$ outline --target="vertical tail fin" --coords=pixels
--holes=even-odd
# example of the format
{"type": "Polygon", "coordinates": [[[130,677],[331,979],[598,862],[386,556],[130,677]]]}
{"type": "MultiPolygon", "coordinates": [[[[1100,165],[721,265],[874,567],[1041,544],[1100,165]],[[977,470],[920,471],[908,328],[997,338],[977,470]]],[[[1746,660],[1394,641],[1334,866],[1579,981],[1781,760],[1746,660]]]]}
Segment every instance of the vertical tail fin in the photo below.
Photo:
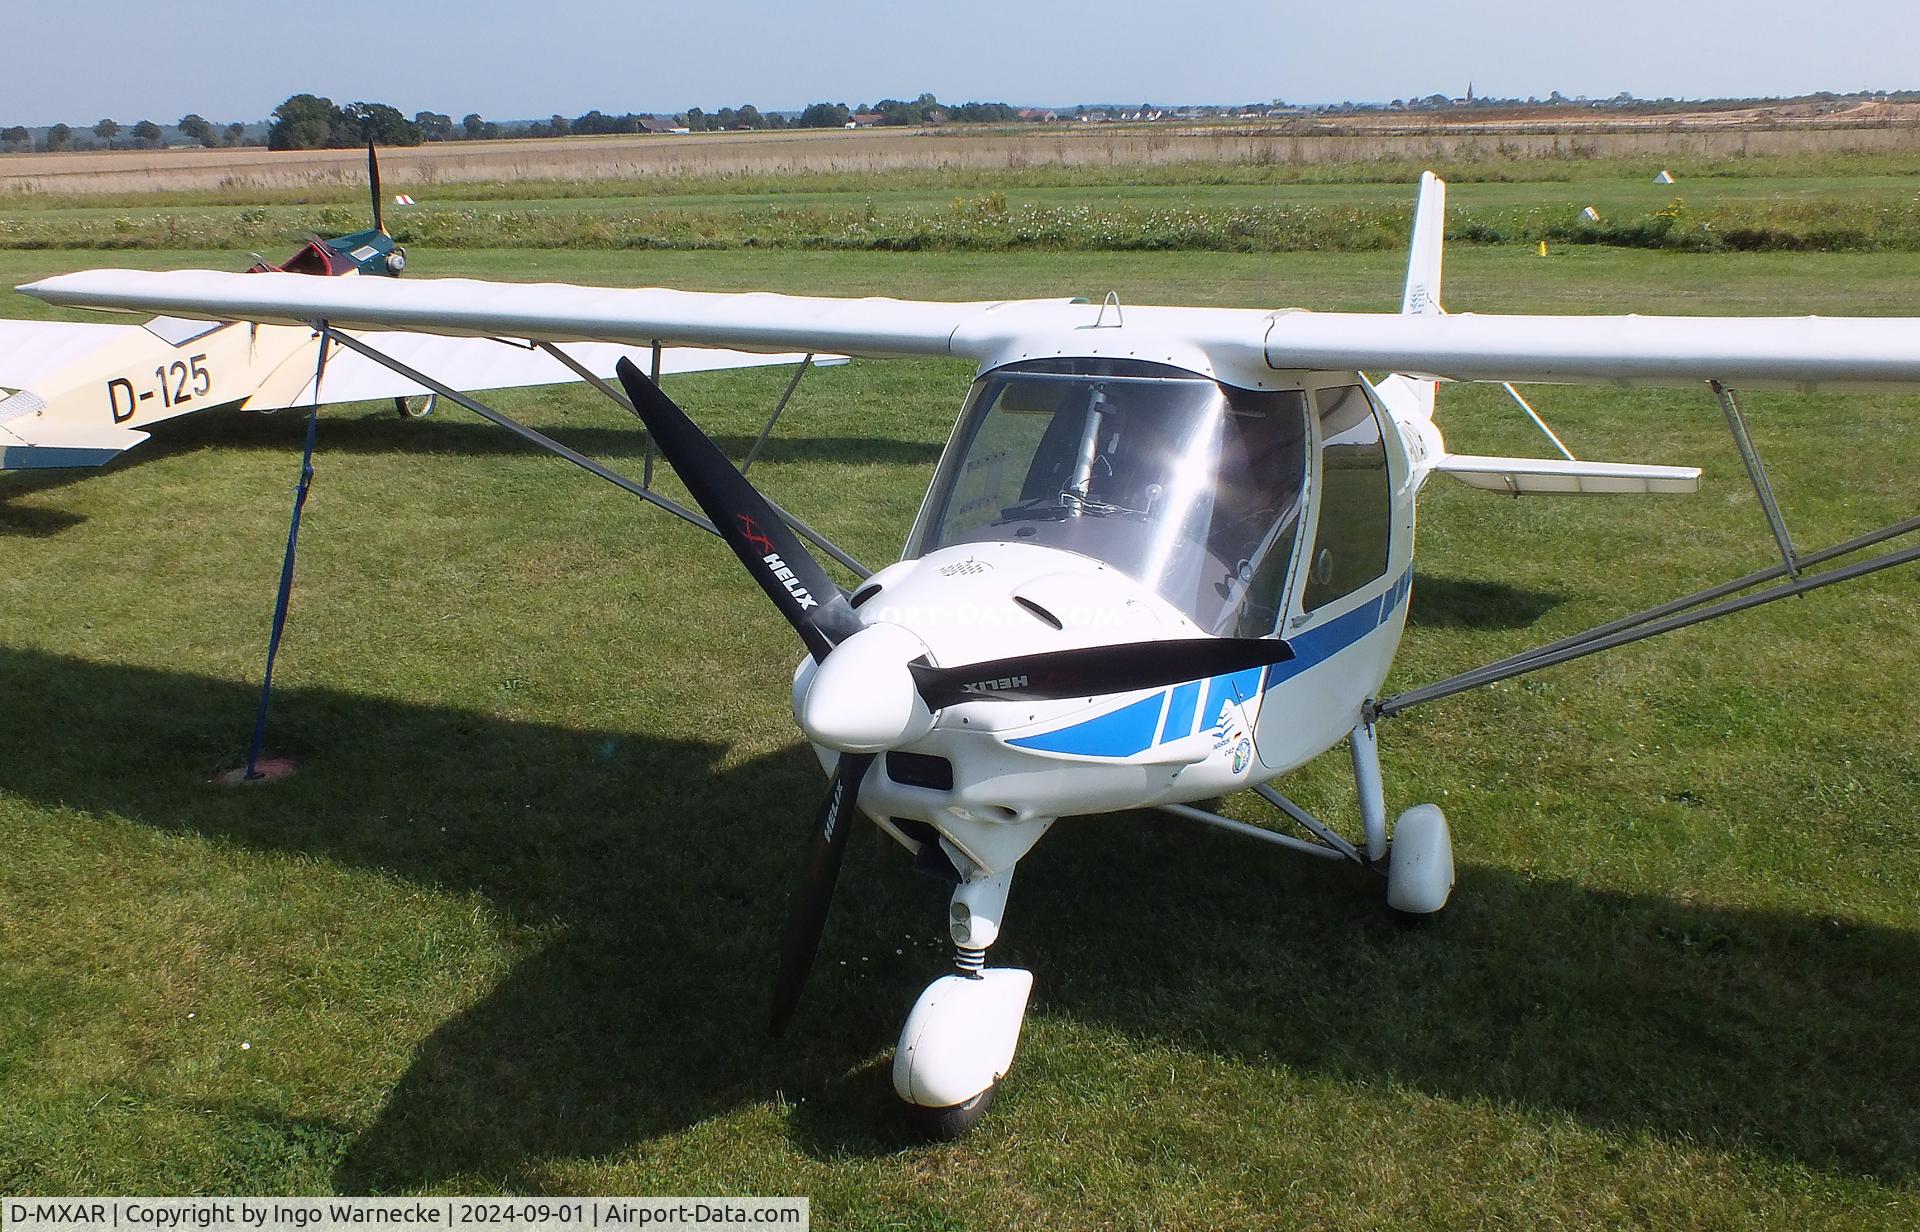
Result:
{"type": "MultiPolygon", "coordinates": [[[[1446,183],[1430,171],[1423,175],[1413,221],[1411,249],[1401,311],[1404,315],[1437,316],[1445,313],[1440,300],[1441,293],[1446,183]]],[[[1446,451],[1445,442],[1434,420],[1437,382],[1403,374],[1392,374],[1375,386],[1407,441],[1413,462],[1415,487],[1421,486],[1446,451]]]]}
{"type": "Polygon", "coordinates": [[[1430,171],[1423,173],[1414,218],[1408,271],[1401,312],[1408,315],[1436,315],[1441,313],[1442,253],[1445,215],[1446,183],[1430,171]]]}
{"type": "MultiPolygon", "coordinates": [[[[1446,183],[1428,171],[1422,177],[1413,223],[1411,249],[1401,311],[1406,315],[1441,315],[1444,311],[1440,302],[1446,190],[1446,183]]],[[[1436,382],[1396,374],[1385,379],[1378,387],[1398,421],[1414,432],[1431,423],[1434,415],[1436,382]]]]}

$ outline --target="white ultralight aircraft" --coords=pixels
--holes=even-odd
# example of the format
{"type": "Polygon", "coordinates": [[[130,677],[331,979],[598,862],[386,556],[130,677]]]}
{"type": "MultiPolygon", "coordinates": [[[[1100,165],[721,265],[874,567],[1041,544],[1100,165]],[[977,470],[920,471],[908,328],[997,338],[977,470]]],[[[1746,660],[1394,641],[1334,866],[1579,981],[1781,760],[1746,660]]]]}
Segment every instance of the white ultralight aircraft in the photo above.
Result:
{"type": "MultiPolygon", "coordinates": [[[[589,379],[638,413],[707,516],[673,510],[723,537],[810,651],[792,678],[793,715],[831,775],[794,895],[772,1012],[776,1032],[789,1020],[815,955],[853,816],[862,813],[953,885],[948,921],[957,968],[925,989],[903,1026],[892,1073],[897,1091],[938,1134],[957,1134],[979,1118],[1012,1061],[1032,983],[1030,972],[988,966],[1017,862],[1059,817],[1152,806],[1379,875],[1390,907],[1415,918],[1441,911],[1455,883],[1449,827],[1437,806],[1417,803],[1388,825],[1374,725],[1411,705],[1919,558],[1916,546],[1812,573],[1814,567],[1919,529],[1919,517],[1813,554],[1794,548],[1731,389],[1920,391],[1920,319],[1447,316],[1439,308],[1443,182],[1424,177],[1401,314],[1121,306],[1068,300],[950,303],[483,283],[96,271],[53,278],[21,289],[55,305],[162,312],[196,319],[523,340],[564,363],[573,343],[651,343],[886,356],[959,356],[978,362],[978,374],[899,561],[843,590],[792,533],[823,540],[762,497],[685,415],[629,362],[618,369],[626,393],[589,379]],[[1452,455],[1433,420],[1437,381],[1706,386],[1717,396],[1782,554],[1779,565],[1406,694],[1380,696],[1409,612],[1417,493],[1436,472],[1504,492],[1690,492],[1697,469],[1452,455]],[[1351,842],[1268,785],[1343,740],[1349,741],[1364,833],[1351,842]],[[1239,823],[1194,805],[1251,786],[1299,827],[1301,837],[1239,823]]],[[[491,412],[348,334],[348,347],[492,418],[491,412]]]]}

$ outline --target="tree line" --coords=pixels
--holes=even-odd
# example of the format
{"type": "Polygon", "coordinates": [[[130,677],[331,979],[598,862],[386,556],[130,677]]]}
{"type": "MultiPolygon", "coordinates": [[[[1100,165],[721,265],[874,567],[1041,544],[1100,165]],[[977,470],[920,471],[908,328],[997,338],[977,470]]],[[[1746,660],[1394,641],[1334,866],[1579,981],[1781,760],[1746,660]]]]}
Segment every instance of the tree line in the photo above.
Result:
{"type": "MultiPolygon", "coordinates": [[[[126,127],[111,118],[103,118],[92,126],[80,129],[61,123],[49,126],[37,147],[47,153],[93,148],[160,148],[165,144],[164,131],[158,123],[144,119],[126,127]]],[[[249,139],[247,124],[240,122],[219,125],[191,112],[174,125],[185,137],[206,148],[232,147],[259,143],[257,139],[249,139]]],[[[25,152],[35,148],[32,132],[23,125],[0,129],[0,151],[25,152]]]]}
{"type": "MultiPolygon", "coordinates": [[[[840,102],[815,102],[796,113],[764,113],[751,103],[710,112],[696,106],[669,116],[646,113],[607,114],[595,109],[574,118],[556,114],[544,121],[501,123],[471,112],[457,122],[448,114],[420,110],[410,118],[393,106],[372,101],[339,105],[325,97],[303,92],[290,97],[273,110],[265,141],[271,149],[347,148],[373,141],[384,146],[415,146],[428,142],[616,134],[679,130],[691,132],[843,127],[855,123],[888,126],[922,126],[955,123],[1007,123],[1021,119],[1018,109],[1000,102],[942,103],[930,92],[910,101],[887,99],[852,107],[840,102]]],[[[59,123],[48,129],[38,148],[53,152],[92,146],[159,148],[166,142],[162,127],[148,119],[126,127],[111,119],[103,119],[86,131],[59,123]]],[[[197,114],[188,114],[174,126],[190,141],[209,148],[260,143],[245,123],[216,124],[197,114]]],[[[34,148],[33,134],[23,126],[0,129],[0,150],[22,151],[34,148]]]]}
{"type": "Polygon", "coordinates": [[[927,93],[910,102],[888,99],[850,109],[845,103],[812,103],[795,115],[763,112],[751,103],[707,112],[697,106],[666,117],[651,113],[608,114],[596,109],[572,118],[556,113],[545,120],[502,124],[472,112],[457,123],[447,114],[421,110],[410,119],[386,104],[358,102],[342,107],[325,98],[304,94],[291,97],[275,109],[267,143],[274,149],[336,148],[363,144],[370,138],[383,145],[410,146],[425,142],[643,133],[653,131],[716,131],[843,127],[856,120],[883,125],[918,126],[947,123],[1011,122],[1020,118],[1018,110],[1005,103],[971,102],[948,106],[927,93]]]}

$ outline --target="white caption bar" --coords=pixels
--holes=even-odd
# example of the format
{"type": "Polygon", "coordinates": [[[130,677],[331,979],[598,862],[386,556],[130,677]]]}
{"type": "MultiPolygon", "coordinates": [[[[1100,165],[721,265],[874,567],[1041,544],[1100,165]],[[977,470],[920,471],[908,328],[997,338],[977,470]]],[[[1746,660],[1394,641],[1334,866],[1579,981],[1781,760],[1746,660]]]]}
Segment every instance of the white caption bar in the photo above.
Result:
{"type": "Polygon", "coordinates": [[[593,1232],[686,1232],[693,1229],[760,1228],[806,1232],[811,1227],[809,1198],[709,1197],[531,1198],[322,1198],[217,1197],[195,1198],[19,1198],[0,1200],[0,1232],[298,1232],[593,1232]]]}

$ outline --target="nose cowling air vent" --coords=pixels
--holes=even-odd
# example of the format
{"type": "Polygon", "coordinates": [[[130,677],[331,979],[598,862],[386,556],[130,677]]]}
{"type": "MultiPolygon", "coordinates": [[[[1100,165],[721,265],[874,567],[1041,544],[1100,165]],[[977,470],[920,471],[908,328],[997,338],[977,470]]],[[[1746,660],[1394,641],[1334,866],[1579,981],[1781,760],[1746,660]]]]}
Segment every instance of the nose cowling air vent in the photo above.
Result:
{"type": "Polygon", "coordinates": [[[1162,636],[1162,621],[1142,599],[1144,587],[1115,569],[1103,568],[1091,571],[1046,574],[1023,581],[1010,597],[1020,608],[1053,629],[1075,633],[1096,629],[1103,640],[1138,640],[1162,636]]]}
{"type": "Polygon", "coordinates": [[[902,751],[890,751],[885,754],[885,765],[888,778],[901,785],[941,791],[950,791],[953,786],[953,767],[948,758],[902,751]]]}
{"type": "Polygon", "coordinates": [[[1024,596],[1015,594],[1014,602],[1044,623],[1056,630],[1064,629],[1063,622],[1055,614],[1037,602],[1024,596]]]}

